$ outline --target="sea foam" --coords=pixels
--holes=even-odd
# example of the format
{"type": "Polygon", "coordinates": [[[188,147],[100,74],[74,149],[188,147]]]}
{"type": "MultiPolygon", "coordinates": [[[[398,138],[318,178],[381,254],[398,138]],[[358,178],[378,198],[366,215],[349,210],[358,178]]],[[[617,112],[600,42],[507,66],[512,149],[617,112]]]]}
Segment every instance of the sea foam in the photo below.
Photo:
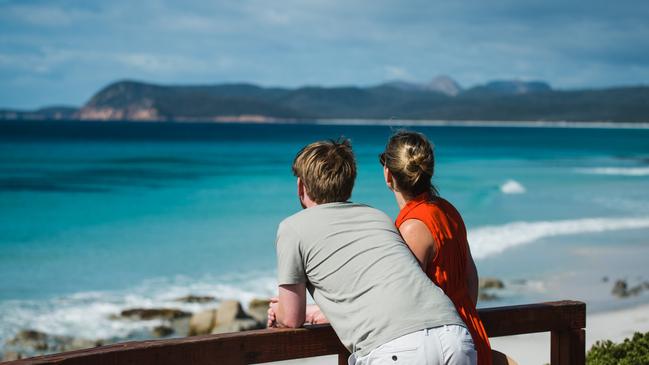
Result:
{"type": "Polygon", "coordinates": [[[522,184],[515,180],[510,179],[503,183],[500,187],[501,192],[505,194],[522,194],[526,192],[525,188],[522,184]]]}
{"type": "Polygon", "coordinates": [[[183,303],[175,299],[188,295],[209,295],[221,300],[226,299],[235,299],[240,301],[244,307],[254,298],[265,298],[275,294],[277,285],[274,272],[256,272],[230,277],[219,277],[207,276],[199,278],[179,277],[171,279],[158,279],[148,280],[135,287],[117,291],[100,291],[84,292],[43,300],[8,300],[0,302],[0,352],[4,343],[22,329],[32,329],[55,335],[61,335],[89,339],[136,339],[163,322],[159,320],[144,320],[111,319],[111,316],[118,315],[122,310],[136,308],[173,308],[195,313],[203,309],[216,307],[219,303],[183,303]]]}
{"type": "Polygon", "coordinates": [[[542,238],[555,236],[585,233],[592,233],[609,231],[630,229],[649,228],[649,217],[635,217],[633,218],[591,218],[571,220],[527,222],[514,222],[498,226],[486,226],[473,229],[468,231],[468,238],[474,258],[481,259],[500,253],[510,248],[531,243],[542,238]]]}
{"type": "Polygon", "coordinates": [[[649,167],[598,167],[596,168],[588,168],[576,169],[580,173],[586,174],[607,175],[633,176],[649,176],[649,167]]]}

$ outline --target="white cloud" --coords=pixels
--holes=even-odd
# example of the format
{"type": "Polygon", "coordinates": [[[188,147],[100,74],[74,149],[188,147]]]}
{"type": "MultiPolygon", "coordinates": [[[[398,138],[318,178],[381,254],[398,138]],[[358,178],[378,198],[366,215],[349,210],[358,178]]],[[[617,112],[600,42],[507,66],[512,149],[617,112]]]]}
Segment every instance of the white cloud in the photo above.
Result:
{"type": "Polygon", "coordinates": [[[52,5],[21,4],[4,7],[3,12],[6,14],[2,17],[6,20],[11,20],[20,22],[35,26],[52,27],[67,26],[72,24],[80,16],[84,15],[79,10],[71,9],[65,9],[52,5]]]}
{"type": "Polygon", "coordinates": [[[405,68],[398,66],[389,65],[384,67],[386,80],[395,80],[393,79],[402,80],[412,80],[414,79],[413,75],[408,72],[405,68]]]}

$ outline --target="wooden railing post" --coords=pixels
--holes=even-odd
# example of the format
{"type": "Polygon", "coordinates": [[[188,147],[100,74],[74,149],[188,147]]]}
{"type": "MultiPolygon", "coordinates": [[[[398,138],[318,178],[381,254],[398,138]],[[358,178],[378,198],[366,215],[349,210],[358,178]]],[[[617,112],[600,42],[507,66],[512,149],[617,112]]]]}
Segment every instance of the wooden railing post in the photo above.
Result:
{"type": "Polygon", "coordinates": [[[585,364],[585,329],[572,329],[564,331],[551,331],[551,365],[581,365],[585,364]]]}
{"type": "Polygon", "coordinates": [[[348,359],[351,354],[343,347],[343,351],[342,349],[338,354],[338,365],[348,365],[348,359]]]}
{"type": "Polygon", "coordinates": [[[556,328],[551,331],[551,365],[584,365],[586,349],[585,342],[586,308],[585,302],[580,305],[572,306],[569,310],[565,312],[562,320],[567,326],[563,328],[556,328]]]}

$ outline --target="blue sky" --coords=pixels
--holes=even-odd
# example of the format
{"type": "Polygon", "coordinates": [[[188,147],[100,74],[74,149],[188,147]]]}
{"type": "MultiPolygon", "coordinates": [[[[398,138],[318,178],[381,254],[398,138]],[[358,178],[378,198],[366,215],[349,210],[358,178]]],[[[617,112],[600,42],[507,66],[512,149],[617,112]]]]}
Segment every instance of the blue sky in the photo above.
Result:
{"type": "Polygon", "coordinates": [[[110,0],[102,1],[80,0],[0,0],[0,107],[29,108],[55,104],[82,105],[97,90],[113,81],[126,78],[168,84],[204,84],[245,81],[267,86],[338,85],[370,85],[393,79],[426,81],[439,74],[449,75],[465,87],[497,79],[545,80],[562,89],[649,84],[649,0],[587,1],[460,0],[450,1],[420,0],[236,0],[228,1],[210,0],[110,0]]]}

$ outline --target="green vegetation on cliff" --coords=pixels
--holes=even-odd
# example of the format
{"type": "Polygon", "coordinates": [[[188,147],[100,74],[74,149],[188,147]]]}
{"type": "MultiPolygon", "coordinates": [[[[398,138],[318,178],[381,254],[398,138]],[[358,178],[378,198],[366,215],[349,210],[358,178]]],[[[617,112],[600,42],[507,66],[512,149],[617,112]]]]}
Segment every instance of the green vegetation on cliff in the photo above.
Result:
{"type": "Polygon", "coordinates": [[[35,112],[0,111],[0,119],[172,120],[226,120],[243,116],[276,119],[326,119],[330,118],[442,120],[509,121],[597,121],[620,122],[649,122],[649,87],[642,86],[592,90],[559,91],[542,82],[495,81],[463,91],[451,78],[438,78],[427,84],[418,84],[396,81],[372,87],[333,87],[267,88],[249,84],[231,84],[192,86],[164,86],[132,81],[122,81],[111,84],[99,91],[80,110],[66,110],[55,114],[46,109],[35,112]]]}
{"type": "Polygon", "coordinates": [[[644,334],[636,332],[631,339],[625,339],[622,343],[616,344],[610,341],[599,341],[587,352],[586,363],[589,365],[649,365],[649,332],[644,334]]]}

